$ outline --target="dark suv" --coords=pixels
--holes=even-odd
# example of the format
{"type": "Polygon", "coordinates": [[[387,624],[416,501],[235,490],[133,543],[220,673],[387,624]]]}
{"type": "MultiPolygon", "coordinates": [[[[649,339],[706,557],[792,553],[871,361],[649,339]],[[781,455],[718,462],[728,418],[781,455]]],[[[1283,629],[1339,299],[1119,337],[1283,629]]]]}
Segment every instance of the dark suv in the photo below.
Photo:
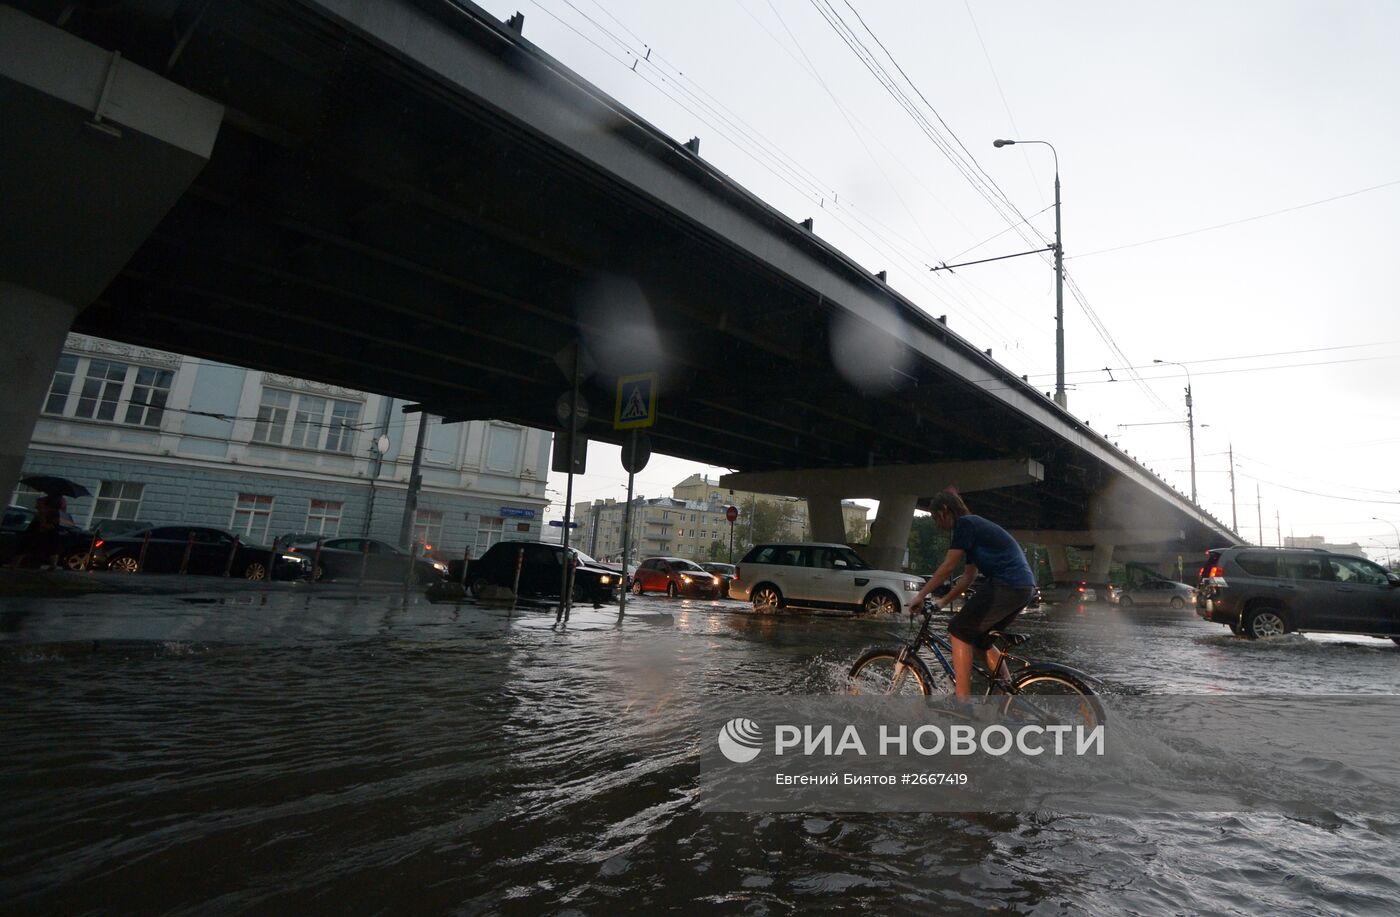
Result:
{"type": "Polygon", "coordinates": [[[1214,549],[1207,553],[1196,594],[1196,613],[1205,620],[1228,625],[1233,632],[1253,639],[1297,631],[1333,632],[1388,637],[1400,644],[1400,577],[1365,559],[1318,549],[1271,548],[1246,546],[1214,549]]]}

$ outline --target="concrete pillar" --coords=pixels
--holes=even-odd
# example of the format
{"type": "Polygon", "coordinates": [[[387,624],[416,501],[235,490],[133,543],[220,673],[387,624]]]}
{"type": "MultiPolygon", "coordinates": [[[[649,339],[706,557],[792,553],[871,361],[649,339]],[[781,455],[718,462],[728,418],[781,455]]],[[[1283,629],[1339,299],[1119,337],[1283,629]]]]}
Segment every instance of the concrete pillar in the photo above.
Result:
{"type": "Polygon", "coordinates": [[[865,560],[879,569],[898,571],[902,569],[918,497],[912,493],[881,497],[869,547],[865,552],[865,560]]]}
{"type": "Polygon", "coordinates": [[[1086,579],[1091,582],[1108,582],[1109,568],[1112,561],[1115,545],[1103,542],[1095,544],[1086,579]]]}
{"type": "Polygon", "coordinates": [[[847,540],[841,506],[841,497],[826,495],[807,496],[808,515],[813,541],[844,544],[847,540]]]}
{"type": "Polygon", "coordinates": [[[1069,568],[1066,547],[1062,544],[1046,544],[1050,562],[1052,577],[1055,581],[1069,580],[1069,568]]]}
{"type": "Polygon", "coordinates": [[[222,107],[134,64],[112,50],[96,47],[68,32],[0,4],[0,172],[0,325],[6,332],[0,351],[0,377],[5,387],[0,414],[0,488],[6,498],[13,489],[66,335],[78,313],[99,296],[192,182],[210,157],[223,115],[222,107]]]}
{"type": "Polygon", "coordinates": [[[17,484],[23,460],[69,328],[79,310],[65,302],[11,283],[0,281],[0,326],[8,330],[5,347],[0,347],[0,378],[5,380],[5,397],[0,400],[0,489],[0,494],[7,500],[17,484]]]}

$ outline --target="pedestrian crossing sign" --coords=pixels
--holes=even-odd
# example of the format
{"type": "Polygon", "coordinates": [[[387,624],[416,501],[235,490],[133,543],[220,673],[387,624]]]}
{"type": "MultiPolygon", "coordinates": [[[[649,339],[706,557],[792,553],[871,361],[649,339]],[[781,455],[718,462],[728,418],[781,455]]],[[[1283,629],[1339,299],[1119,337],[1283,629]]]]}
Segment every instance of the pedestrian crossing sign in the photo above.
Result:
{"type": "Polygon", "coordinates": [[[657,385],[655,373],[619,377],[613,427],[618,430],[650,427],[655,423],[656,415],[657,385]]]}

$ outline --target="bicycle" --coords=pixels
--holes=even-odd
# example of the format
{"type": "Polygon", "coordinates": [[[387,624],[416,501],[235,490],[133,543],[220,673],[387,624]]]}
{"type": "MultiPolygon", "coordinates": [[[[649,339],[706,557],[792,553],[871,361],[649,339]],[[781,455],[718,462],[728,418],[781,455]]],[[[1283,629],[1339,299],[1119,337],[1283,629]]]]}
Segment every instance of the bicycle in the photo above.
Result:
{"type": "MultiPolygon", "coordinates": [[[[931,629],[934,602],[926,597],[920,627],[911,641],[897,634],[902,643],[901,647],[870,650],[855,662],[850,670],[848,690],[850,694],[899,695],[952,695],[954,688],[954,670],[950,660],[952,648],[948,639],[931,629]],[[937,673],[932,672],[918,652],[924,647],[930,649],[940,666],[937,673]]],[[[981,676],[986,695],[1008,695],[1007,708],[1013,704],[1011,698],[1030,695],[1084,698],[1079,709],[1086,721],[1097,723],[1103,720],[1102,707],[1094,697],[1090,676],[1073,668],[1055,663],[1034,662],[1012,654],[1009,650],[1029,640],[1028,635],[993,631],[990,635],[1000,655],[995,671],[989,671],[980,659],[974,662],[974,677],[981,676]]]]}

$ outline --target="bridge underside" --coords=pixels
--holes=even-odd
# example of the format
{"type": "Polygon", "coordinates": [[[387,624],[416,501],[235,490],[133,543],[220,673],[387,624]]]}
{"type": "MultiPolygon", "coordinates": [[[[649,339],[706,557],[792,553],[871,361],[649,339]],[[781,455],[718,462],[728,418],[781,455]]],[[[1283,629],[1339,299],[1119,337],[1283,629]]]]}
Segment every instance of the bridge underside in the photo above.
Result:
{"type": "Polygon", "coordinates": [[[1181,530],[1189,543],[1220,541],[1218,527],[1102,440],[937,321],[915,313],[873,275],[723,178],[700,158],[651,129],[492,22],[442,3],[369,4],[256,0],[235,4],[136,4],[24,0],[18,8],[64,28],[226,108],[208,164],[97,298],[78,315],[72,330],[410,399],[452,419],[491,418],[554,429],[556,400],[568,387],[558,355],[579,341],[593,369],[582,390],[593,411],[584,435],[617,443],[610,421],[617,377],[646,371],[659,374],[660,420],[650,432],[654,451],[748,472],[802,469],[865,470],[892,466],[1013,460],[1039,463],[1040,477],[979,491],[976,510],[1013,529],[1075,531],[1136,525],[1181,530]],[[372,30],[381,12],[404,29],[372,30]],[[386,36],[411,34],[412,55],[386,36]]]}

